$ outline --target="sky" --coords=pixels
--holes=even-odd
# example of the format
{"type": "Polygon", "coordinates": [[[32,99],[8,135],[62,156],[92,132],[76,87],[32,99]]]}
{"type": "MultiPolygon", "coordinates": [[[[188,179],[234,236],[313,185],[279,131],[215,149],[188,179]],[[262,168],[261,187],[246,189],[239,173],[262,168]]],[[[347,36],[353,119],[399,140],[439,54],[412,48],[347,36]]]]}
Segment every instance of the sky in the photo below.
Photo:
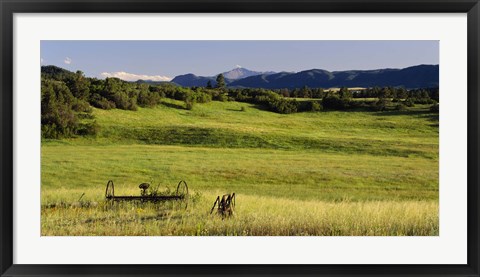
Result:
{"type": "Polygon", "coordinates": [[[324,69],[330,71],[379,69],[384,68],[402,68],[422,64],[439,64],[439,41],[408,41],[404,40],[388,41],[279,41],[264,40],[250,41],[245,40],[233,41],[214,41],[210,40],[192,41],[85,41],[77,40],[73,41],[43,40],[41,44],[41,64],[58,66],[73,71],[82,70],[86,76],[99,78],[116,77],[130,81],[145,79],[160,81],[167,81],[179,75],[190,73],[200,76],[212,76],[239,67],[256,71],[295,72],[311,69],[324,69]]]}

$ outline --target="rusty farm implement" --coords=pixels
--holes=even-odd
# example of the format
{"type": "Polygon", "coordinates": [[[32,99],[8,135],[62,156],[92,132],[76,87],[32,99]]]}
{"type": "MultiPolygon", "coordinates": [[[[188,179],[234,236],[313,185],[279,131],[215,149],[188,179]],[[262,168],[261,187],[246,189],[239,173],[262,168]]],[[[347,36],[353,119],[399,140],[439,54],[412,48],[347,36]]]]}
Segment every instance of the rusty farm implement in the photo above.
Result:
{"type": "Polygon", "coordinates": [[[139,184],[140,191],[141,189],[140,195],[136,196],[131,195],[127,196],[119,196],[115,195],[115,187],[113,181],[109,180],[106,187],[105,194],[106,199],[114,202],[127,201],[152,202],[178,201],[187,201],[189,193],[187,183],[183,180],[179,182],[176,189],[174,193],[166,192],[159,192],[158,187],[154,190],[150,190],[150,184],[146,183],[139,184]]]}
{"type": "Polygon", "coordinates": [[[218,195],[211,209],[210,213],[211,215],[214,210],[216,205],[218,214],[222,216],[222,218],[228,217],[233,215],[234,211],[235,203],[235,193],[231,193],[233,194],[229,194],[223,195],[221,199],[218,195]]]}

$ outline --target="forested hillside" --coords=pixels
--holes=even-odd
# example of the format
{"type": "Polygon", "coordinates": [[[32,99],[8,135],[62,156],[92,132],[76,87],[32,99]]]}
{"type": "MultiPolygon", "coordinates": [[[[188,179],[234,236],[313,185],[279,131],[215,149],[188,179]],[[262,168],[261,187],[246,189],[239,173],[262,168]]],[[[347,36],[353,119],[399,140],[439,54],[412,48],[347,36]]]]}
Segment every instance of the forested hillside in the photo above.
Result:
{"type": "Polygon", "coordinates": [[[42,100],[42,138],[55,138],[70,137],[80,135],[95,135],[99,128],[92,113],[92,107],[106,110],[113,109],[130,110],[135,111],[139,107],[152,107],[163,103],[162,99],[167,98],[183,101],[183,105],[176,108],[191,110],[198,103],[206,103],[212,101],[235,101],[255,104],[259,108],[282,114],[328,110],[344,110],[359,109],[375,111],[392,110],[403,110],[416,104],[432,104],[432,110],[438,110],[439,94],[438,88],[431,88],[407,90],[402,87],[372,87],[364,89],[350,89],[344,86],[338,90],[328,90],[321,88],[309,88],[306,84],[299,88],[266,89],[260,88],[227,88],[225,79],[222,74],[218,75],[215,81],[215,86],[207,86],[181,87],[171,83],[128,82],[115,78],[98,79],[85,77],[82,71],[73,72],[54,66],[42,66],[42,82],[41,86],[42,100]]]}

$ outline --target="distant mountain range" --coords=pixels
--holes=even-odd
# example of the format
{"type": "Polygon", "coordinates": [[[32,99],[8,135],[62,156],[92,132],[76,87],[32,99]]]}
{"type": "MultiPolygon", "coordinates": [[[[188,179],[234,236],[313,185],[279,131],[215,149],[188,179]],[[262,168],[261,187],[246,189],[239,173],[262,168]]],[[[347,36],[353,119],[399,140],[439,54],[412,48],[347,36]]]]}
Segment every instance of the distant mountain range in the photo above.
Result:
{"type": "MultiPolygon", "coordinates": [[[[306,86],[313,88],[319,87],[323,88],[340,87],[358,87],[389,86],[410,88],[433,87],[439,87],[439,65],[419,65],[400,69],[353,70],[343,71],[330,71],[319,69],[311,69],[295,73],[291,72],[259,72],[250,70],[243,68],[238,68],[223,73],[227,84],[230,87],[264,88],[268,89],[293,88],[299,88],[306,86]]],[[[208,77],[197,76],[193,74],[187,74],[175,77],[171,82],[175,83],[182,86],[206,86],[209,80],[215,86],[216,76],[208,77]]]]}
{"type": "MultiPolygon", "coordinates": [[[[291,89],[306,86],[313,88],[354,87],[372,87],[377,86],[382,87],[387,86],[411,88],[439,87],[439,65],[418,65],[401,69],[354,70],[342,71],[330,71],[319,69],[312,69],[299,72],[260,72],[242,68],[237,68],[223,73],[227,86],[235,88],[255,88],[276,89],[287,88],[291,89]]],[[[215,86],[216,84],[216,76],[205,77],[192,74],[178,75],[170,82],[185,87],[205,87],[209,81],[215,86]]],[[[59,67],[53,66],[41,66],[42,74],[54,78],[60,78],[74,73],[59,67]]],[[[138,80],[137,83],[160,84],[169,82],[145,80],[138,80]]]]}
{"type": "MultiPolygon", "coordinates": [[[[207,85],[209,80],[212,84],[212,85],[216,85],[216,79],[217,75],[215,76],[211,76],[207,77],[199,76],[189,73],[190,74],[181,75],[177,76],[170,81],[176,84],[187,87],[195,86],[202,87],[207,85]]],[[[253,76],[262,75],[274,74],[276,72],[262,72],[254,71],[240,67],[236,68],[226,72],[222,72],[223,75],[227,84],[237,80],[253,76]]]]}

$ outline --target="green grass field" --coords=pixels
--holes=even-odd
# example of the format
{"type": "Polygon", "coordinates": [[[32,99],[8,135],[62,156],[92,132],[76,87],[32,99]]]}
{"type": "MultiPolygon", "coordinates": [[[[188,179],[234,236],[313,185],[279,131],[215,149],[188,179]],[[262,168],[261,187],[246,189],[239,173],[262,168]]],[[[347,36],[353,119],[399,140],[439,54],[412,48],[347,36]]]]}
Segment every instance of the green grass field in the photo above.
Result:
{"type": "Polygon", "coordinates": [[[263,110],[250,104],[235,102],[212,102],[205,104],[196,104],[192,110],[183,110],[183,102],[165,99],[163,104],[153,108],[141,108],[137,111],[113,110],[93,110],[101,130],[96,137],[42,141],[42,235],[438,235],[438,144],[438,114],[429,112],[428,106],[419,105],[407,111],[371,112],[311,112],[282,115],[263,110]],[[190,189],[190,199],[186,210],[182,203],[109,205],[104,201],[105,187],[108,180],[115,181],[115,195],[140,195],[138,184],[147,182],[163,190],[174,189],[180,180],[186,180],[190,189]],[[220,216],[208,214],[216,196],[236,192],[235,216],[224,220],[220,216]],[[84,192],[81,202],[90,206],[81,208],[76,202],[84,192]]]}

